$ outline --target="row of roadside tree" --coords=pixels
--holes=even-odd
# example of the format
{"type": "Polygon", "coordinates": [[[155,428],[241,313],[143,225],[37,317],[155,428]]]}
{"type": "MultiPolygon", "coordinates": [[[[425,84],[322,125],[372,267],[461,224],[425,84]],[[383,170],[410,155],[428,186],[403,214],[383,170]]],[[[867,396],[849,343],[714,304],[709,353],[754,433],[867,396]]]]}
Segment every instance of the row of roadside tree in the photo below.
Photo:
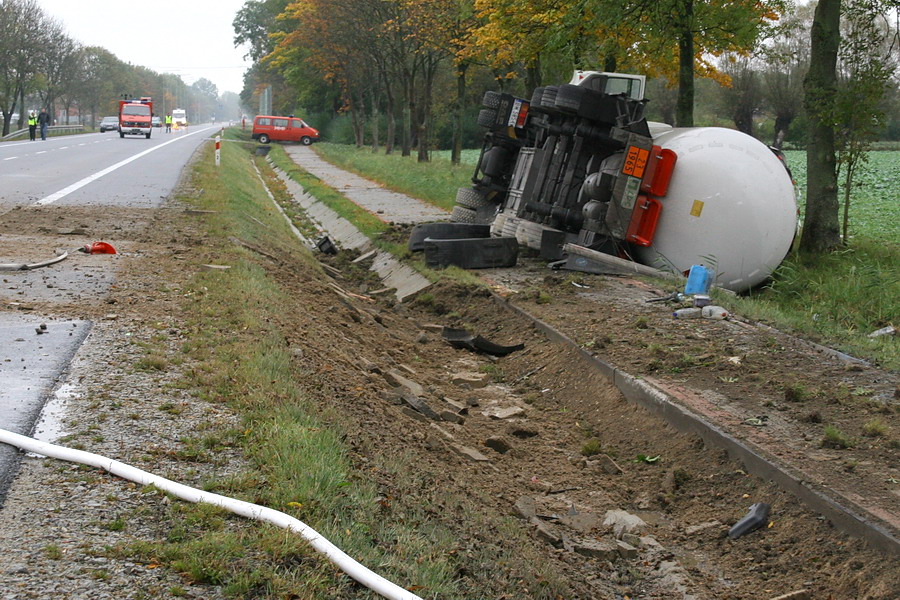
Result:
{"type": "Polygon", "coordinates": [[[177,107],[186,109],[191,118],[205,118],[217,114],[240,115],[238,94],[224,94],[220,98],[216,85],[205,78],[188,85],[178,75],[157,73],[145,67],[124,62],[102,47],[84,47],[68,35],[63,24],[51,17],[33,0],[0,0],[0,77],[0,112],[2,116],[2,135],[23,128],[29,111],[44,108],[60,123],[80,123],[93,127],[104,116],[117,114],[117,103],[120,98],[149,96],[154,99],[156,112],[163,114],[177,107]]]}

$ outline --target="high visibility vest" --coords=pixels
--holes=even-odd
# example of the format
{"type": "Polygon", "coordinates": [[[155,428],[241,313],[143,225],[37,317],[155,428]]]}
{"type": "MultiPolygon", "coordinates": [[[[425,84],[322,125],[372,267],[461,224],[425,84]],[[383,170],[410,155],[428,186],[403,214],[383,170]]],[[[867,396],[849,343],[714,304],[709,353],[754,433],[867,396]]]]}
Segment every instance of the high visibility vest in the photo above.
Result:
{"type": "Polygon", "coordinates": [[[37,117],[35,116],[30,116],[28,120],[28,125],[31,126],[36,126],[37,124],[37,117]]]}
{"type": "Polygon", "coordinates": [[[165,117],[165,121],[167,124],[171,124],[172,122],[172,118],[169,114],[165,117]]]}

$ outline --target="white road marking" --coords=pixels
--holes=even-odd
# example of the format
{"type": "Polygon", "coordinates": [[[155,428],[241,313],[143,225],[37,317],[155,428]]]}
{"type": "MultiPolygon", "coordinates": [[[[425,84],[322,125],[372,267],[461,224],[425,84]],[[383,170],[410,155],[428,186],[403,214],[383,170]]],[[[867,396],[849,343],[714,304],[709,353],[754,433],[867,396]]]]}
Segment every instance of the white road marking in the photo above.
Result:
{"type": "Polygon", "coordinates": [[[95,173],[57,192],[35,202],[32,206],[43,205],[50,204],[74,192],[88,184],[150,153],[160,149],[170,144],[193,135],[201,133],[210,129],[215,129],[215,127],[209,127],[204,129],[180,136],[156,146],[152,147],[131,157],[95,173]]]}
{"type": "Polygon", "coordinates": [[[37,151],[36,154],[42,154],[48,152],[46,151],[37,151]]]}
{"type": "Polygon", "coordinates": [[[13,160],[17,159],[19,157],[10,157],[3,159],[4,161],[13,160]]]}

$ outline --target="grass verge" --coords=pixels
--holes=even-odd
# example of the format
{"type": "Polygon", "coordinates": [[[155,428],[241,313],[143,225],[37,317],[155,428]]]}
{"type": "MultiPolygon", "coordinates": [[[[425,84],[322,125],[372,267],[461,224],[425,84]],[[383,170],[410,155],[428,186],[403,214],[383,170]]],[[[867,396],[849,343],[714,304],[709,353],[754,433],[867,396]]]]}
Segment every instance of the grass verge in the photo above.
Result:
{"type": "Polygon", "coordinates": [[[435,158],[429,163],[419,163],[415,156],[402,157],[399,152],[389,155],[374,152],[369,148],[358,148],[354,146],[329,143],[321,143],[316,146],[317,153],[329,162],[365,177],[374,178],[391,190],[410,195],[449,211],[453,208],[458,187],[470,186],[473,166],[469,164],[454,165],[446,158],[435,158]]]}

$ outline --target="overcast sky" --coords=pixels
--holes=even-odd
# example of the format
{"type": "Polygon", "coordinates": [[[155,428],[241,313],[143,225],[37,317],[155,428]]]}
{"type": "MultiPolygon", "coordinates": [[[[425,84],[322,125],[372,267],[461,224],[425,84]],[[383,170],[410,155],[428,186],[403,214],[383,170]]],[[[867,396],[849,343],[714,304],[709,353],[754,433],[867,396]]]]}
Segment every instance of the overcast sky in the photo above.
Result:
{"type": "Polygon", "coordinates": [[[234,48],[232,22],[236,13],[244,5],[244,0],[155,0],[151,2],[123,2],[115,0],[37,0],[47,14],[61,22],[70,37],[84,45],[104,47],[123,61],[147,67],[155,71],[179,74],[188,86],[203,77],[217,85],[220,94],[225,91],[240,92],[243,86],[242,75],[251,64],[242,58],[246,50],[234,48]],[[140,23],[140,27],[123,27],[127,22],[140,23]]]}

